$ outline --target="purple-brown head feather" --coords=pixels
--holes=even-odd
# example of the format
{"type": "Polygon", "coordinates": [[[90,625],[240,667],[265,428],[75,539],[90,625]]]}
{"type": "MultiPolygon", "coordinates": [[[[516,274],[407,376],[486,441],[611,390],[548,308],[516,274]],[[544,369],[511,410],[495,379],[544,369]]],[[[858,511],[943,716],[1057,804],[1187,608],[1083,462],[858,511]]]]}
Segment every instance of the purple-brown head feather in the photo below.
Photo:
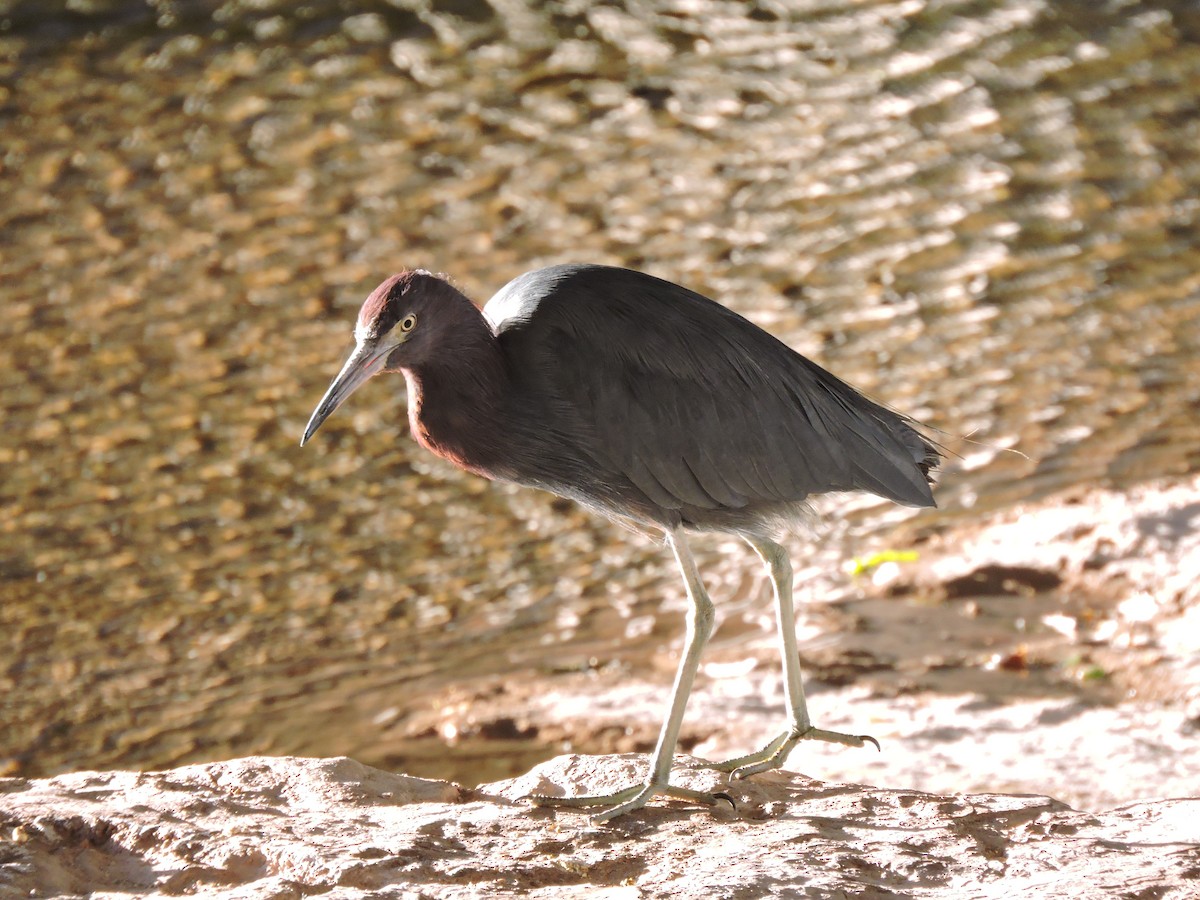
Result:
{"type": "Polygon", "coordinates": [[[414,293],[414,287],[418,290],[424,279],[438,278],[425,270],[404,270],[389,277],[373,290],[363,303],[358,314],[355,332],[356,341],[375,340],[392,329],[404,314],[403,308],[405,295],[414,293]]]}

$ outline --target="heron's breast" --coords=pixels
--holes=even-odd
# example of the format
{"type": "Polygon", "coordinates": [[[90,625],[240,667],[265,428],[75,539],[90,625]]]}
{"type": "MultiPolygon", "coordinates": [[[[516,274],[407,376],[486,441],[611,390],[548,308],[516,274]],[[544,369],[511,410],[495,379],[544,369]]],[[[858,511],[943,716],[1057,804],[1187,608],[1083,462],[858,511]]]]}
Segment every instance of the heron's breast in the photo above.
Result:
{"type": "Polygon", "coordinates": [[[420,446],[446,460],[459,468],[487,478],[496,478],[497,463],[502,454],[502,433],[497,423],[481,419],[462,410],[441,409],[422,402],[410,403],[409,417],[412,434],[420,446]]]}

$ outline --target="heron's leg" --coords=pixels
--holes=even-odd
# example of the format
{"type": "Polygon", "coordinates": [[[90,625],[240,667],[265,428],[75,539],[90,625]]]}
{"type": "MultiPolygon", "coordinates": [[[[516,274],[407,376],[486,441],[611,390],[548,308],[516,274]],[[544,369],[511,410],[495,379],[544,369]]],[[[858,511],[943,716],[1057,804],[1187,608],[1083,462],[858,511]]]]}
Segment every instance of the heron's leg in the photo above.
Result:
{"type": "Polygon", "coordinates": [[[815,740],[860,747],[869,742],[879,748],[878,741],[867,735],[851,735],[814,728],[807,710],[800,670],[792,595],[792,570],[785,547],[764,538],[746,537],[747,541],[767,565],[773,589],[789,713],[789,727],[759,751],[717,764],[716,768],[739,778],[781,766],[793,748],[800,740],[815,740]]]}
{"type": "Polygon", "coordinates": [[[717,801],[710,794],[669,786],[668,779],[687,701],[690,694],[703,650],[713,629],[715,617],[714,607],[704,587],[682,529],[667,532],[667,541],[674,553],[683,577],[690,605],[688,613],[684,651],[677,670],[668,713],[661,729],[656,747],[651,758],[647,781],[610,795],[563,798],[534,795],[528,798],[534,805],[580,807],[617,804],[592,818],[598,824],[640,808],[652,797],[661,794],[693,800],[712,805],[717,801]]]}

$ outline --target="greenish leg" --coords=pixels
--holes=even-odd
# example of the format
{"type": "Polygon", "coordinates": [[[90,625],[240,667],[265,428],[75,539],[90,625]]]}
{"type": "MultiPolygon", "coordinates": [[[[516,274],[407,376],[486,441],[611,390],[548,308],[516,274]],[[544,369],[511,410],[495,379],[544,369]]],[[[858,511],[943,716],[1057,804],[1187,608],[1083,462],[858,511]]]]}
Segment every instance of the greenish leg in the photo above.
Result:
{"type": "Polygon", "coordinates": [[[536,806],[583,807],[616,804],[593,817],[592,821],[599,824],[641,808],[654,796],[665,795],[714,805],[717,801],[712,795],[673,786],[667,783],[685,709],[698,668],[701,655],[714,626],[715,614],[714,607],[704,587],[682,530],[667,532],[667,540],[673,551],[682,574],[690,603],[684,651],[677,670],[668,713],[660,732],[657,744],[651,759],[647,781],[612,794],[566,798],[532,795],[526,799],[536,806]]]}
{"type": "Polygon", "coordinates": [[[797,743],[803,740],[814,740],[859,747],[872,743],[879,750],[879,742],[869,735],[852,735],[818,729],[812,726],[806,703],[802,682],[796,637],[794,609],[792,595],[792,572],[786,549],[768,539],[745,537],[767,566],[773,589],[789,713],[789,727],[758,751],[717,764],[713,768],[731,773],[734,778],[741,778],[781,766],[797,743]]]}

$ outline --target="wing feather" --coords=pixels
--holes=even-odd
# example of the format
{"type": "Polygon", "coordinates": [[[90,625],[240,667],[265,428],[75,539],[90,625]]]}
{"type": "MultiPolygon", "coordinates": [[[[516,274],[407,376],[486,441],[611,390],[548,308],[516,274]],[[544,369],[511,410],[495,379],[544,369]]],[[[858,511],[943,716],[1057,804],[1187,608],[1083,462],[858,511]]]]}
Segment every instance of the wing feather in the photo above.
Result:
{"type": "Polygon", "coordinates": [[[578,417],[573,433],[591,457],[638,488],[653,504],[668,510],[712,510],[801,501],[812,493],[860,488],[903,502],[926,506],[933,501],[916,456],[933,451],[903,418],[875,404],[729,309],[676,285],[628,270],[591,266],[558,266],[520,276],[484,307],[528,397],[551,398],[578,417]]]}

